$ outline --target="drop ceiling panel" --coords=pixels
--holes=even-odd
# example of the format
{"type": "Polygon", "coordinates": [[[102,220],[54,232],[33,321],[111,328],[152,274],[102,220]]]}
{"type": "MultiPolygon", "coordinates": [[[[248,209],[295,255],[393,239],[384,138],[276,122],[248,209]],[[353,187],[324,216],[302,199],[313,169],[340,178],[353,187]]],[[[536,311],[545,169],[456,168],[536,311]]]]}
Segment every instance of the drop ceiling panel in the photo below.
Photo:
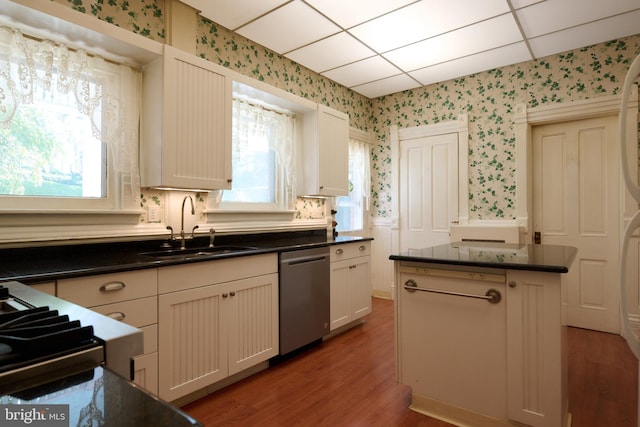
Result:
{"type": "Polygon", "coordinates": [[[542,57],[561,52],[567,51],[573,49],[578,46],[586,46],[626,36],[637,34],[640,20],[640,10],[599,21],[586,25],[580,26],[539,37],[534,38],[529,41],[533,52],[536,57],[542,57]]]}
{"type": "Polygon", "coordinates": [[[294,1],[238,29],[237,33],[281,54],[295,49],[317,40],[339,32],[340,28],[305,4],[301,1],[294,1]]]}
{"type": "Polygon", "coordinates": [[[518,18],[527,37],[535,37],[577,25],[588,23],[601,19],[640,8],[640,0],[617,0],[613,1],[591,0],[548,0],[517,11],[518,18]]]}
{"type": "Polygon", "coordinates": [[[252,0],[218,0],[214,1],[206,0],[180,0],[184,3],[196,9],[201,11],[201,15],[229,29],[234,30],[238,27],[260,16],[285,3],[290,0],[262,0],[258,1],[252,0]]]}
{"type": "Polygon", "coordinates": [[[433,0],[418,2],[394,12],[348,30],[373,49],[380,53],[385,52],[412,43],[416,42],[490,18],[496,15],[509,12],[507,3],[503,0],[459,0],[456,5],[456,9],[465,13],[452,13],[450,3],[442,0],[433,0]]]}
{"type": "Polygon", "coordinates": [[[383,56],[402,69],[409,71],[414,70],[476,53],[517,42],[523,41],[517,26],[511,14],[501,16],[407,46],[384,54],[383,56]]]}
{"type": "Polygon", "coordinates": [[[540,0],[511,0],[511,3],[514,9],[517,9],[525,7],[530,5],[536,3],[540,2],[540,0]]]}
{"type": "Polygon", "coordinates": [[[419,87],[420,84],[405,74],[402,74],[392,77],[353,87],[352,89],[357,92],[370,98],[374,98],[388,94],[419,87]]]}
{"type": "Polygon", "coordinates": [[[351,0],[347,1],[341,0],[307,0],[307,3],[315,8],[324,15],[329,17],[341,27],[346,29],[400,8],[408,4],[415,2],[415,0],[351,0]]]}
{"type": "Polygon", "coordinates": [[[343,85],[349,87],[393,76],[399,74],[400,70],[378,55],[322,73],[326,77],[343,85]]]}
{"type": "Polygon", "coordinates": [[[324,71],[366,58],[375,55],[373,51],[347,33],[342,32],[286,54],[287,57],[313,70],[324,71]]]}
{"type": "Polygon", "coordinates": [[[258,44],[270,49],[366,96],[374,97],[415,87],[421,82],[427,84],[531,59],[524,49],[523,38],[528,38],[534,59],[630,35],[640,34],[640,0],[458,0],[454,1],[430,0],[183,0],[188,4],[201,11],[203,16],[234,31],[258,44]]]}
{"type": "Polygon", "coordinates": [[[457,78],[471,74],[507,65],[532,59],[524,41],[507,46],[458,59],[417,70],[409,73],[415,79],[424,85],[432,84],[453,78],[457,78]]]}

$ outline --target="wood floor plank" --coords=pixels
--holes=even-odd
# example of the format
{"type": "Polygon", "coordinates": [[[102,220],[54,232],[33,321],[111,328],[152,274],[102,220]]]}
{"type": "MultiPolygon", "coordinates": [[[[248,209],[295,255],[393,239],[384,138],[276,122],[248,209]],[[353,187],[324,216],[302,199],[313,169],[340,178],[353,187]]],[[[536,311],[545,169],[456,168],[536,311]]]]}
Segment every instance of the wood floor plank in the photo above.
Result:
{"type": "MultiPolygon", "coordinates": [[[[410,388],[396,383],[395,363],[393,301],[373,298],[373,313],[368,316],[365,323],[262,372],[183,407],[185,411],[199,420],[207,427],[228,426],[333,426],[380,426],[442,427],[451,425],[407,409],[410,403],[410,388]]],[[[568,336],[569,360],[569,403],[574,427],[636,427],[637,405],[638,363],[620,336],[569,327],[568,336]]]]}

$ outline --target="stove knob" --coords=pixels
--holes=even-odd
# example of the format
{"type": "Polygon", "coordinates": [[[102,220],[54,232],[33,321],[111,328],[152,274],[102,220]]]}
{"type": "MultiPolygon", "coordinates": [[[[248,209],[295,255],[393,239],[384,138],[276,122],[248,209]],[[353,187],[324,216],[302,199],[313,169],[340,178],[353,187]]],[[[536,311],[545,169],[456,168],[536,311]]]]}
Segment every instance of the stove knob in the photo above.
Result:
{"type": "Polygon", "coordinates": [[[7,299],[9,296],[9,289],[1,285],[0,286],[0,299],[7,299]]]}

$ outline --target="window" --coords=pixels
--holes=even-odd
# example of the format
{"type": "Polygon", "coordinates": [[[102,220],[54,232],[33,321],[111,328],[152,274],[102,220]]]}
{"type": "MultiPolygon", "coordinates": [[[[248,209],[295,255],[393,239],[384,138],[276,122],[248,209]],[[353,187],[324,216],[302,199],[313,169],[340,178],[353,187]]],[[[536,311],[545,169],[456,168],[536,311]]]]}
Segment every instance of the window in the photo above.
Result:
{"type": "Polygon", "coordinates": [[[138,135],[137,126],[139,114],[140,73],[125,65],[119,65],[83,51],[72,49],[62,44],[26,35],[15,29],[0,26],[0,133],[0,210],[36,209],[45,211],[54,210],[123,210],[136,208],[139,193],[138,164],[138,135]]]}
{"type": "Polygon", "coordinates": [[[349,142],[349,195],[340,197],[338,199],[336,219],[337,225],[336,230],[340,232],[359,231],[364,229],[364,224],[365,212],[368,211],[370,192],[370,151],[369,144],[352,138],[349,142]]]}
{"type": "Polygon", "coordinates": [[[294,182],[294,146],[295,118],[289,113],[277,111],[237,98],[233,102],[232,158],[233,180],[233,189],[222,192],[221,208],[226,209],[255,210],[290,210],[295,201],[294,182]]]}

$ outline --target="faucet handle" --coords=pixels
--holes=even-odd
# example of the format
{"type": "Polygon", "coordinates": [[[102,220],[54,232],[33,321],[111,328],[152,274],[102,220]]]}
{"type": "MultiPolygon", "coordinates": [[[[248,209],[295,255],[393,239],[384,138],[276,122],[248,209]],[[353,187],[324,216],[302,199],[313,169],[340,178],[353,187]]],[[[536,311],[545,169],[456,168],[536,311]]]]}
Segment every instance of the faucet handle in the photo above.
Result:
{"type": "Polygon", "coordinates": [[[213,228],[210,228],[209,231],[210,236],[209,247],[214,247],[215,231],[213,228]]]}
{"type": "Polygon", "coordinates": [[[172,241],[175,240],[174,236],[174,232],[172,226],[169,225],[165,228],[170,231],[171,235],[170,233],[170,238],[168,238],[172,241]]]}
{"type": "Polygon", "coordinates": [[[195,230],[199,228],[199,227],[200,226],[196,225],[192,228],[191,235],[191,239],[194,239],[195,237],[195,230]]]}

